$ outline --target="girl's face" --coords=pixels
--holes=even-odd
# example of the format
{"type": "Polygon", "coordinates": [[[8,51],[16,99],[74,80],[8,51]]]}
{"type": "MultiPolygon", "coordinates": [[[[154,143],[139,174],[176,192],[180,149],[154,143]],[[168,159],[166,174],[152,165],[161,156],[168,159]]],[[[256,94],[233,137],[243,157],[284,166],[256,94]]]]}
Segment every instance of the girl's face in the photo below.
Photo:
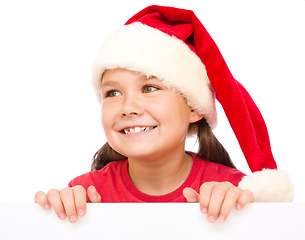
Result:
{"type": "Polygon", "coordinates": [[[126,157],[137,160],[147,160],[175,153],[175,151],[184,151],[184,146],[189,123],[197,121],[203,117],[191,110],[182,96],[167,88],[156,78],[147,79],[145,75],[135,72],[123,69],[116,69],[114,70],[107,70],[103,75],[101,92],[102,96],[102,105],[101,109],[102,115],[102,123],[107,140],[112,148],[126,157]]]}

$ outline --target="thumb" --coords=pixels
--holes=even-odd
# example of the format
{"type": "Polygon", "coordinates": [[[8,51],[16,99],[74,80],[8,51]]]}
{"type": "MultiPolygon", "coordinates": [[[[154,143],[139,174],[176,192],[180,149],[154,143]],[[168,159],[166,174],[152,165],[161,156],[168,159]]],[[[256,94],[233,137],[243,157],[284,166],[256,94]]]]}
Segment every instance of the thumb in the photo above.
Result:
{"type": "Polygon", "coordinates": [[[187,201],[187,202],[191,203],[195,203],[199,202],[199,195],[194,189],[187,187],[189,188],[185,188],[183,191],[183,194],[187,201]]]}
{"type": "Polygon", "coordinates": [[[100,203],[101,201],[101,197],[99,193],[97,192],[95,187],[94,186],[90,186],[87,190],[88,198],[88,202],[91,203],[100,203]]]}

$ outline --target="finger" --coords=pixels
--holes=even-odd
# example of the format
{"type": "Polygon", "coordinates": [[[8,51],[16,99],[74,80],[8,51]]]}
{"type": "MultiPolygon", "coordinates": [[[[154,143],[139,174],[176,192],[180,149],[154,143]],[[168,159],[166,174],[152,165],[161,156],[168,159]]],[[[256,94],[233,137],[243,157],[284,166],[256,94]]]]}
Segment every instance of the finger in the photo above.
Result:
{"type": "Polygon", "coordinates": [[[67,188],[63,188],[60,192],[60,195],[65,211],[69,221],[72,223],[76,222],[78,220],[78,216],[75,204],[73,189],[68,187],[65,187],[67,188]]]}
{"type": "Polygon", "coordinates": [[[210,222],[215,222],[218,218],[223,201],[224,201],[227,190],[230,188],[230,185],[226,183],[220,183],[213,188],[211,196],[210,201],[208,208],[208,215],[207,215],[209,223],[210,222]]]}
{"type": "Polygon", "coordinates": [[[218,221],[223,222],[225,222],[231,211],[236,204],[238,200],[241,195],[242,191],[242,189],[234,187],[233,187],[229,189],[228,190],[225,195],[225,198],[222,204],[220,212],[218,217],[218,221]]]}
{"type": "Polygon", "coordinates": [[[48,210],[52,207],[51,206],[47,198],[47,196],[44,192],[40,191],[38,191],[35,195],[34,199],[35,203],[38,203],[43,209],[48,210]]]}
{"type": "Polygon", "coordinates": [[[65,219],[66,217],[66,215],[64,207],[61,199],[59,191],[56,189],[51,189],[47,194],[47,196],[48,200],[56,213],[59,219],[65,219]]]}
{"type": "Polygon", "coordinates": [[[254,200],[254,196],[251,190],[247,189],[245,190],[243,190],[241,195],[238,200],[236,204],[236,209],[238,210],[242,210],[248,203],[252,203],[254,200]]]}
{"type": "Polygon", "coordinates": [[[186,188],[183,190],[183,194],[187,201],[187,202],[191,203],[195,203],[199,202],[199,195],[194,189],[190,188],[186,188]]]}
{"type": "Polygon", "coordinates": [[[74,198],[77,214],[80,217],[85,215],[86,213],[86,191],[84,187],[79,185],[72,188],[73,190],[74,198]]]}
{"type": "Polygon", "coordinates": [[[217,183],[215,182],[207,182],[203,184],[202,184],[200,188],[200,206],[201,212],[205,214],[208,213],[209,206],[212,193],[213,190],[217,183]]]}
{"type": "Polygon", "coordinates": [[[95,187],[94,186],[90,186],[87,191],[88,193],[88,202],[91,203],[100,203],[101,201],[101,197],[99,193],[97,192],[95,187]]]}

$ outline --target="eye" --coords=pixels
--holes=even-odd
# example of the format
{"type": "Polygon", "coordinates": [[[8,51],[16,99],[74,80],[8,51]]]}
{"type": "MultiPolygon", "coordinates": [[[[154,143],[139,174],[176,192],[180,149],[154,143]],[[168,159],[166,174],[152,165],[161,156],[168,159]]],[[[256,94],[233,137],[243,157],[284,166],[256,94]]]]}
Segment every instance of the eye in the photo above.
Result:
{"type": "Polygon", "coordinates": [[[150,85],[147,85],[143,87],[143,93],[148,93],[158,90],[158,88],[150,85]]]}
{"type": "Polygon", "coordinates": [[[106,92],[106,97],[115,97],[121,95],[121,93],[119,91],[115,90],[110,90],[106,92]]]}

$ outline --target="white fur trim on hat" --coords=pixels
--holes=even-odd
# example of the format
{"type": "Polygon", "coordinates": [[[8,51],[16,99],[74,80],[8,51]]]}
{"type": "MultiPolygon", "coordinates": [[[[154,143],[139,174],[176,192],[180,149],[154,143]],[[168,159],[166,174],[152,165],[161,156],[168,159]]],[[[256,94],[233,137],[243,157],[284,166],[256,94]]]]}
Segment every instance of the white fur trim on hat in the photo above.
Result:
{"type": "Polygon", "coordinates": [[[243,189],[249,189],[253,192],[254,198],[254,202],[292,202],[294,197],[294,185],[290,177],[286,171],[282,170],[275,170],[265,169],[258,172],[254,172],[254,173],[244,177],[240,182],[238,186],[243,189]]]}
{"type": "Polygon", "coordinates": [[[215,95],[207,74],[205,67],[198,56],[182,41],[174,36],[170,36],[158,30],[137,22],[132,24],[123,26],[121,29],[113,33],[107,37],[92,67],[92,77],[93,83],[99,102],[101,102],[101,95],[100,91],[101,85],[101,76],[106,69],[122,68],[143,73],[149,76],[154,76],[161,80],[165,86],[182,94],[186,99],[190,107],[199,113],[203,114],[206,120],[213,129],[216,125],[217,121],[217,117],[215,105],[215,95]]]}

